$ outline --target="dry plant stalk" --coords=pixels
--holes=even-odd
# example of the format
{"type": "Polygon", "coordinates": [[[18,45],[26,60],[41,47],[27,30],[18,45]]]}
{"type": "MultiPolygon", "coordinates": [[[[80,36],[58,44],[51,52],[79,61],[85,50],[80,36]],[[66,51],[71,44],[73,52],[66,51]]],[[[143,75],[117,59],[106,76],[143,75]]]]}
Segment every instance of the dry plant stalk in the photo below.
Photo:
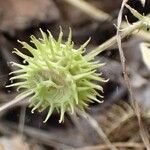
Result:
{"type": "MultiPolygon", "coordinates": [[[[119,12],[119,13],[117,21],[117,40],[119,51],[121,62],[123,70],[123,73],[125,81],[126,84],[130,94],[130,99],[134,110],[137,117],[140,129],[140,134],[143,141],[147,149],[148,150],[150,150],[150,143],[146,132],[144,128],[143,124],[141,120],[141,115],[140,108],[136,100],[135,99],[132,89],[130,82],[130,79],[129,79],[126,67],[126,61],[122,47],[121,42],[121,38],[120,29],[122,20],[122,16],[123,10],[125,6],[125,5],[130,9],[131,13],[135,14],[136,16],[136,13],[139,17],[140,16],[140,20],[143,19],[142,15],[138,15],[132,8],[128,7],[128,5],[126,3],[129,1],[127,0],[123,0],[121,8],[119,12]]],[[[144,25],[144,20],[143,23],[144,25]]]]}
{"type": "Polygon", "coordinates": [[[92,6],[87,2],[83,0],[74,0],[76,1],[72,0],[63,0],[66,2],[76,7],[81,10],[88,15],[96,20],[101,21],[111,20],[112,18],[110,15],[98,9],[93,6],[92,6]]]}

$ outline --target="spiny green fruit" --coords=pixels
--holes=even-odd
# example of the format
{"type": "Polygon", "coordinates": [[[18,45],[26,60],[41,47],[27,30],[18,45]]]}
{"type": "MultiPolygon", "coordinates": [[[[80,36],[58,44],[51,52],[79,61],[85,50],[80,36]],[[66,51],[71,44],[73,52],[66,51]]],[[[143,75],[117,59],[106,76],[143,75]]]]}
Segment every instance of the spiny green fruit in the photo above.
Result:
{"type": "Polygon", "coordinates": [[[99,85],[93,81],[105,82],[101,75],[96,72],[97,68],[103,65],[97,61],[94,61],[94,57],[84,54],[85,48],[89,41],[85,42],[78,50],[74,49],[74,45],[72,41],[72,34],[70,29],[70,31],[67,42],[63,44],[62,39],[63,34],[61,30],[58,39],[56,41],[48,30],[48,35],[41,30],[42,39],[38,39],[31,35],[31,43],[35,44],[33,48],[25,42],[20,42],[23,46],[23,48],[27,49],[31,54],[31,56],[26,55],[19,51],[20,50],[15,49],[14,53],[23,58],[26,63],[24,64],[20,64],[13,62],[11,63],[19,69],[11,73],[15,75],[9,80],[16,80],[16,82],[8,86],[10,87],[17,86],[18,90],[23,88],[26,91],[24,93],[32,92],[33,94],[30,99],[30,107],[33,107],[32,112],[37,109],[40,113],[41,112],[48,108],[48,113],[46,118],[44,122],[46,122],[55,110],[60,114],[60,118],[59,122],[62,122],[64,119],[64,113],[66,112],[75,113],[74,109],[77,107],[82,110],[83,110],[88,106],[89,102],[95,101],[100,102],[97,98],[97,96],[102,97],[97,90],[103,92],[103,88],[99,85]]]}

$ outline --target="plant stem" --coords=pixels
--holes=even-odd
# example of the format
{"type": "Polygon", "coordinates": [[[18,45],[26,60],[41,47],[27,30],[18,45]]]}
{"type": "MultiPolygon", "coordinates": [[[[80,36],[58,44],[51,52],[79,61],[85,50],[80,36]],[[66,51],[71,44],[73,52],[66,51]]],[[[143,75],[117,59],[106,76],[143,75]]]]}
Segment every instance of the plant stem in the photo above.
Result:
{"type": "Polygon", "coordinates": [[[76,111],[78,114],[79,115],[80,115],[86,119],[87,121],[91,126],[96,131],[100,138],[102,138],[102,140],[107,144],[105,145],[109,145],[111,149],[112,150],[118,150],[111,142],[108,138],[107,136],[102,129],[96,120],[91,116],[85,112],[78,109],[76,109],[76,111]]]}
{"type": "Polygon", "coordinates": [[[8,108],[19,102],[25,98],[33,94],[33,92],[31,91],[29,92],[27,92],[27,93],[20,96],[18,96],[9,102],[1,106],[0,107],[0,112],[3,111],[8,108]]]}
{"type": "MultiPolygon", "coordinates": [[[[96,56],[103,51],[104,51],[108,48],[115,44],[117,41],[117,36],[115,36],[111,38],[99,46],[95,49],[93,50],[88,54],[86,55],[88,56],[92,57],[91,56],[95,57],[96,56]]],[[[129,35],[133,34],[131,33],[138,29],[143,28],[141,27],[145,26],[142,21],[139,21],[137,22],[125,29],[124,30],[121,34],[121,37],[122,39],[128,36],[129,35]]]]}
{"type": "Polygon", "coordinates": [[[93,6],[87,2],[82,0],[74,0],[76,1],[72,0],[63,0],[70,4],[81,10],[88,15],[96,20],[101,21],[112,20],[112,17],[108,14],[93,6]]]}

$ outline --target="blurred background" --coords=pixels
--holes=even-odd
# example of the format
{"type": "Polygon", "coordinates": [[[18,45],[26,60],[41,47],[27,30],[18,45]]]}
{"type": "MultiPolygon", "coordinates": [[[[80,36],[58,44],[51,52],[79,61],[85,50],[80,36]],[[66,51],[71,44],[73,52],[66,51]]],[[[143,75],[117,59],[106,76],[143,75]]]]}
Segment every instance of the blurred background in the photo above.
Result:
{"type": "MultiPolygon", "coordinates": [[[[66,114],[64,123],[58,124],[59,116],[57,113],[53,114],[51,118],[45,123],[43,123],[43,118],[45,118],[47,112],[40,113],[36,112],[33,114],[30,113],[31,109],[27,107],[27,102],[24,101],[7,110],[0,113],[0,150],[71,150],[75,149],[80,150],[106,150],[108,149],[129,150],[133,149],[138,150],[145,150],[145,144],[143,143],[140,135],[138,122],[135,114],[129,101],[129,94],[124,81],[122,73],[122,69],[117,44],[111,47],[106,51],[102,52],[96,59],[107,64],[98,71],[102,72],[104,77],[111,79],[103,85],[104,89],[104,103],[100,104],[96,103],[92,103],[87,110],[90,116],[88,119],[81,116],[70,116],[66,114]]],[[[23,50],[17,41],[18,39],[29,43],[30,39],[30,35],[34,35],[40,38],[39,29],[40,27],[43,31],[50,30],[54,37],[57,38],[59,33],[59,27],[62,27],[64,34],[64,42],[67,38],[70,26],[73,33],[73,40],[76,47],[80,46],[82,44],[91,36],[91,41],[87,48],[87,53],[116,34],[116,21],[122,2],[121,0],[35,0],[0,0],[0,103],[2,104],[12,100],[17,94],[15,88],[4,88],[9,82],[9,72],[15,69],[8,63],[12,61],[22,63],[22,60],[12,53],[14,47],[23,52],[23,50]]],[[[142,121],[149,138],[150,131],[150,71],[144,63],[142,57],[139,46],[141,42],[150,42],[150,32],[141,30],[136,32],[122,41],[122,45],[127,61],[127,68],[135,97],[142,109],[142,121]]],[[[129,0],[128,4],[142,14],[150,14],[150,0],[147,0],[144,8],[139,0],[129,0]]],[[[126,27],[138,20],[131,14],[129,10],[125,8],[123,12],[123,22],[126,27]]]]}

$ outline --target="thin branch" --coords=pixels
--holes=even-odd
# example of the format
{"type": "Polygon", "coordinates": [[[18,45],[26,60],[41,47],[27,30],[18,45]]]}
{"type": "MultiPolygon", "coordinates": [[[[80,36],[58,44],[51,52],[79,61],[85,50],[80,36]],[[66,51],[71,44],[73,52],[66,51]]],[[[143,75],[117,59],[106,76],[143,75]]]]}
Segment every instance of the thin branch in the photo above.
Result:
{"type": "Polygon", "coordinates": [[[110,15],[104,12],[89,4],[89,3],[82,0],[63,0],[70,4],[76,7],[81,10],[92,18],[93,18],[99,21],[103,21],[110,20],[112,19],[110,15]]]}
{"type": "Polygon", "coordinates": [[[108,145],[110,145],[108,146],[112,149],[110,150],[118,150],[110,141],[107,136],[99,125],[97,121],[92,117],[90,115],[83,111],[80,111],[79,109],[75,110],[77,111],[78,115],[82,115],[84,118],[85,116],[85,118],[88,122],[93,128],[97,133],[98,134],[100,138],[102,138],[104,142],[108,145]]]}
{"type": "MultiPolygon", "coordinates": [[[[91,51],[88,55],[88,56],[92,56],[94,57],[101,53],[101,52],[106,50],[112,46],[117,42],[117,36],[118,35],[114,36],[108,40],[106,41],[102,44],[96,48],[91,51]]],[[[127,27],[120,33],[121,39],[122,39],[130,35],[135,31],[140,29],[146,26],[146,24],[144,24],[142,20],[140,21],[135,22],[137,23],[132,23],[134,24],[127,27]]],[[[145,17],[150,17],[150,14],[149,14],[145,17]]]]}
{"type": "Polygon", "coordinates": [[[122,21],[122,14],[124,7],[126,4],[128,0],[123,0],[120,11],[119,12],[118,18],[117,21],[117,40],[119,51],[122,67],[123,69],[123,73],[125,81],[126,84],[129,92],[132,105],[138,120],[139,125],[140,129],[140,134],[143,141],[147,149],[148,150],[150,150],[150,143],[146,132],[144,128],[143,124],[141,120],[141,114],[139,106],[136,100],[135,99],[132,89],[130,82],[130,79],[129,79],[126,67],[126,61],[122,47],[121,40],[121,34],[120,30],[122,21]]]}
{"type": "MultiPolygon", "coordinates": [[[[117,41],[117,36],[118,35],[114,36],[99,46],[93,50],[87,55],[90,56],[94,56],[92,57],[96,56],[103,51],[107,50],[109,48],[114,45],[117,41]]],[[[134,31],[139,29],[145,26],[142,21],[139,21],[135,23],[127,28],[122,32],[121,31],[121,35],[120,35],[122,39],[132,34],[134,31]]]]}
{"type": "Polygon", "coordinates": [[[31,91],[29,92],[28,92],[25,94],[19,96],[19,95],[15,98],[9,102],[8,102],[5,104],[1,106],[0,107],[0,112],[5,110],[9,108],[10,107],[11,107],[17,103],[21,101],[25,98],[33,94],[33,92],[31,91]]]}
{"type": "Polygon", "coordinates": [[[25,120],[26,110],[26,106],[22,106],[21,108],[19,120],[19,124],[18,129],[20,134],[23,135],[24,128],[25,124],[25,120]]]}

